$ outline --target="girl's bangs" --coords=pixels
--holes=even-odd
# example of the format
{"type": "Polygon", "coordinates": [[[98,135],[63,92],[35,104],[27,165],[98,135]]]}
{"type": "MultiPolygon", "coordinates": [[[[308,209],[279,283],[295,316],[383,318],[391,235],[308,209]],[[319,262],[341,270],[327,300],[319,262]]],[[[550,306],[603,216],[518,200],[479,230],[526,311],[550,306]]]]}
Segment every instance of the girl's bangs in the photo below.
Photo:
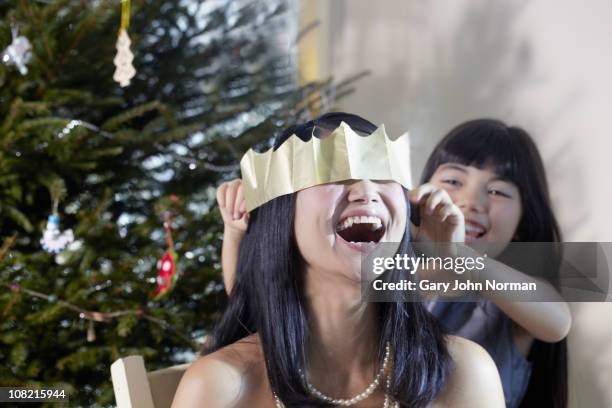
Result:
{"type": "Polygon", "coordinates": [[[472,166],[481,169],[490,168],[501,178],[515,183],[519,183],[519,161],[517,147],[514,140],[504,131],[488,131],[484,132],[468,133],[469,132],[460,133],[446,143],[440,150],[436,167],[443,164],[452,162],[467,166],[472,166]]]}

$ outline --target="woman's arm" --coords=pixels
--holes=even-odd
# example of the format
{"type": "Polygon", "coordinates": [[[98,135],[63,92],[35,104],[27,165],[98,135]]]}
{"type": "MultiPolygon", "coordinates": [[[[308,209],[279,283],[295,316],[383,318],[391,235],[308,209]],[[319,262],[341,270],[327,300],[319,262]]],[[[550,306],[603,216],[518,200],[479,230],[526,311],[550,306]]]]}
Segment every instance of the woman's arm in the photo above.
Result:
{"type": "Polygon", "coordinates": [[[497,367],[487,352],[477,344],[469,340],[455,336],[448,336],[448,349],[453,362],[453,368],[443,392],[431,408],[504,408],[505,404],[502,386],[497,367]]]}
{"type": "Polygon", "coordinates": [[[204,406],[211,408],[227,408],[236,406],[240,398],[241,386],[241,377],[239,371],[230,365],[222,361],[208,357],[202,357],[191,365],[182,378],[180,382],[173,400],[171,408],[200,408],[204,406]]]}

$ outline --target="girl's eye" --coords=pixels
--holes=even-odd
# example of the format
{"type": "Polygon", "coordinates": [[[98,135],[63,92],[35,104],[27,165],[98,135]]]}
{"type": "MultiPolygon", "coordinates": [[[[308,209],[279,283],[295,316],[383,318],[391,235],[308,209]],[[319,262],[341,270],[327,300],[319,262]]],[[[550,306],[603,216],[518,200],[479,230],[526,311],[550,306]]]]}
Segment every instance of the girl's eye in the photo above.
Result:
{"type": "Polygon", "coordinates": [[[501,196],[507,198],[511,198],[511,196],[509,194],[504,192],[500,190],[494,189],[490,189],[489,192],[489,194],[497,196],[501,196]]]}
{"type": "Polygon", "coordinates": [[[454,186],[459,186],[460,184],[460,182],[458,180],[454,179],[442,179],[442,183],[448,184],[454,186]]]}

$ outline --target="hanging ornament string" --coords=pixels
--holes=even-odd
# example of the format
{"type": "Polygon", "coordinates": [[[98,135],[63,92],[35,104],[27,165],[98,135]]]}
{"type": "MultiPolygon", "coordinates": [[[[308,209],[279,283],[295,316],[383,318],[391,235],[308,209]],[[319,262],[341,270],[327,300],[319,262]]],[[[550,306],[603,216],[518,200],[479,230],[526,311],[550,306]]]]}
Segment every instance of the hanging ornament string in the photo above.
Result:
{"type": "Polygon", "coordinates": [[[166,232],[166,243],[168,248],[173,248],[172,230],[171,223],[174,223],[175,217],[174,213],[172,213],[171,218],[170,220],[170,215],[169,211],[166,211],[164,215],[164,219],[165,219],[164,225],[166,232]]]}
{"type": "Polygon", "coordinates": [[[120,84],[121,87],[125,87],[129,85],[131,79],[135,76],[136,72],[132,64],[134,57],[130,49],[131,42],[127,30],[129,26],[131,0],[122,0],[121,20],[121,24],[116,45],[117,53],[114,59],[114,63],[116,68],[113,79],[120,84]]]}
{"type": "Polygon", "coordinates": [[[121,29],[127,30],[129,26],[130,14],[130,7],[131,3],[130,0],[122,0],[122,6],[121,25],[121,29]]]}

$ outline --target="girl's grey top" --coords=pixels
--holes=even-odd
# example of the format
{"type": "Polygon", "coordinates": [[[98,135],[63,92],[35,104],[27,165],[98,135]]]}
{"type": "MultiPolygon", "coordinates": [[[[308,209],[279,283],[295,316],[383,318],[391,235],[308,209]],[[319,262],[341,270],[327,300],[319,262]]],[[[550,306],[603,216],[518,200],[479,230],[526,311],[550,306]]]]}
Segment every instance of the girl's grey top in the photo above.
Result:
{"type": "Polygon", "coordinates": [[[451,302],[434,300],[426,302],[427,307],[448,332],[471,340],[477,343],[487,350],[496,364],[500,374],[507,408],[514,408],[518,407],[527,389],[531,372],[531,363],[523,356],[514,343],[512,327],[513,321],[507,316],[491,301],[485,300],[474,302],[451,302]]]}

